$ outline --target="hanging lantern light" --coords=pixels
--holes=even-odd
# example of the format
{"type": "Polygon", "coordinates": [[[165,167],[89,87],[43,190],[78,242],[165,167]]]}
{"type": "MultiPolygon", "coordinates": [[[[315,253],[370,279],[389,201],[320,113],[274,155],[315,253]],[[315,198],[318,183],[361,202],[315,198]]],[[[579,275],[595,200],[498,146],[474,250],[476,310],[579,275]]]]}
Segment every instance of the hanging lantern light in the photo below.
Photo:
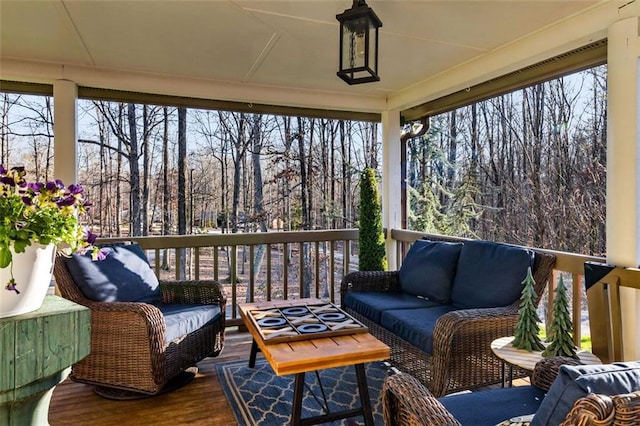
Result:
{"type": "Polygon", "coordinates": [[[382,23],[371,8],[366,4],[365,0],[353,0],[353,6],[335,17],[340,23],[340,55],[338,76],[350,85],[377,81],[381,80],[378,74],[378,28],[382,27],[382,23]]]}

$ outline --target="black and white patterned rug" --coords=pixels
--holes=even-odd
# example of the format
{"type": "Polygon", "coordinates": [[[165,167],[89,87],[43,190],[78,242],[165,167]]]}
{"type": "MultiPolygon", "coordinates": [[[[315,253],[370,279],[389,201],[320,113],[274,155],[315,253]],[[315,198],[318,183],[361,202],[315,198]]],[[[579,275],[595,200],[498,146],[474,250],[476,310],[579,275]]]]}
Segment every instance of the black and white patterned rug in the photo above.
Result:
{"type": "MultiPolygon", "coordinates": [[[[216,369],[221,384],[239,425],[244,426],[277,426],[290,424],[290,416],[292,408],[294,375],[284,376],[276,376],[266,360],[261,359],[256,362],[256,367],[252,369],[248,367],[248,361],[239,361],[217,364],[216,369]]],[[[354,366],[325,369],[319,372],[331,412],[341,411],[360,407],[360,402],[354,366]]],[[[366,373],[375,425],[383,425],[382,408],[380,393],[384,380],[391,372],[385,364],[377,362],[366,364],[366,373]]],[[[318,385],[316,375],[312,372],[305,375],[305,390],[302,414],[303,418],[324,414],[321,389],[318,385]]],[[[364,423],[362,416],[326,424],[330,425],[355,425],[364,423]]]]}

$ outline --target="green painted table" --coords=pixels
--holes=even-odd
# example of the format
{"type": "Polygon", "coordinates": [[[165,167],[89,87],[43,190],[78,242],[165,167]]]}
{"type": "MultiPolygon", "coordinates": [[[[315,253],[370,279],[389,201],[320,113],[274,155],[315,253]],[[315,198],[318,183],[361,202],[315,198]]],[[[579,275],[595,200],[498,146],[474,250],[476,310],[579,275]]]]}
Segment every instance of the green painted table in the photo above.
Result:
{"type": "Polygon", "coordinates": [[[23,315],[0,319],[0,425],[16,426],[39,425],[48,425],[48,408],[54,387],[68,376],[72,364],[87,356],[90,352],[90,309],[56,296],[47,296],[42,306],[39,310],[23,315]]]}

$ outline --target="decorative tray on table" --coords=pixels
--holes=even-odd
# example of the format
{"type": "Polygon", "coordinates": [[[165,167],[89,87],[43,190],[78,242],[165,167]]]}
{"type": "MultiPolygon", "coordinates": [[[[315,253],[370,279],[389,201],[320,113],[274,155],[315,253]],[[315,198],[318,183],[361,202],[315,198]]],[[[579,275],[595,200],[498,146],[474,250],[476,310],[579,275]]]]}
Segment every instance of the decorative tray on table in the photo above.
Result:
{"type": "Polygon", "coordinates": [[[313,305],[304,305],[250,310],[248,316],[262,337],[263,341],[268,344],[325,337],[330,337],[367,332],[369,328],[339,308],[330,303],[313,305]]]}

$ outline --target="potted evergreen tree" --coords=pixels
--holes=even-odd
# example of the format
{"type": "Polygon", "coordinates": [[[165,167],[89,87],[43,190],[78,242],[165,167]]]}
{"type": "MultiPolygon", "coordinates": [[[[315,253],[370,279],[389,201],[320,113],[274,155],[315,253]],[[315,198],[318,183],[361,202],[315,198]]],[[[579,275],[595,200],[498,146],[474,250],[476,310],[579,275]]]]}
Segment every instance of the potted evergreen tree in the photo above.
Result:
{"type": "Polygon", "coordinates": [[[360,185],[359,228],[359,271],[382,271],[387,269],[387,262],[385,248],[385,243],[382,225],[382,219],[381,204],[375,172],[373,168],[366,168],[361,172],[360,185]]]}
{"type": "Polygon", "coordinates": [[[511,346],[519,349],[523,349],[529,351],[541,351],[545,349],[539,336],[539,327],[540,319],[536,307],[536,303],[537,295],[534,288],[535,282],[533,278],[531,269],[529,266],[525,280],[521,283],[525,285],[522,291],[521,301],[518,313],[518,321],[515,328],[515,336],[511,346]]]}
{"type": "Polygon", "coordinates": [[[558,285],[556,289],[556,295],[553,301],[553,306],[552,313],[553,317],[547,337],[547,341],[550,342],[542,354],[545,357],[566,356],[568,357],[577,358],[576,351],[571,333],[573,329],[572,321],[568,309],[568,299],[566,293],[566,288],[562,276],[560,276],[558,285]]]}

